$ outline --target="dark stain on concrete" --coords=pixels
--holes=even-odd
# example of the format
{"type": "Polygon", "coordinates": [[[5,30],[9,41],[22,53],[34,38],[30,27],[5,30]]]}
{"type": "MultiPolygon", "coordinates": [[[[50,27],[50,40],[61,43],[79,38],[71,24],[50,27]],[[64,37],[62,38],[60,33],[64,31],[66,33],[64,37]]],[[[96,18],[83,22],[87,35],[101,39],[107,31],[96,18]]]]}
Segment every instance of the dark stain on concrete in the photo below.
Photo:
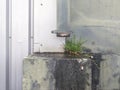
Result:
{"type": "Polygon", "coordinates": [[[56,81],[55,86],[56,89],[54,90],[85,90],[86,85],[87,81],[88,78],[86,77],[89,77],[87,73],[85,71],[81,71],[80,69],[80,65],[77,60],[60,60],[56,61],[56,63],[54,75],[56,81]]]}
{"type": "Polygon", "coordinates": [[[33,59],[28,60],[30,61],[31,65],[34,65],[35,60],[33,59]]]}
{"type": "Polygon", "coordinates": [[[31,82],[32,86],[31,84],[31,90],[40,90],[40,85],[37,80],[31,82]]]}

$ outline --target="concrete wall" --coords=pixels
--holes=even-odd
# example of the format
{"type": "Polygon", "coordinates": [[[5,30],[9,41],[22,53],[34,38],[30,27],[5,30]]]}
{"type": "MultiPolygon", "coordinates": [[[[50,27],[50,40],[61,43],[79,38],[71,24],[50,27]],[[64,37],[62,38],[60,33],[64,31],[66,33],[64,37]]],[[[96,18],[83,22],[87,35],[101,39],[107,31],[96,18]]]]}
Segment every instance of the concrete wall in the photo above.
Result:
{"type": "Polygon", "coordinates": [[[120,11],[119,12],[120,5],[119,7],[120,1],[118,0],[67,0],[67,2],[63,0],[61,0],[65,3],[66,3],[67,8],[64,8],[65,10],[62,9],[62,7],[60,7],[58,8],[59,12],[62,12],[63,17],[67,19],[61,20],[63,19],[62,18],[57,22],[64,22],[64,20],[65,20],[66,26],[65,26],[61,24],[61,27],[65,30],[69,30],[73,31],[77,38],[82,38],[82,39],[87,41],[84,45],[92,50],[92,52],[100,53],[103,54],[105,61],[101,63],[101,75],[100,77],[101,81],[100,86],[101,90],[115,90],[119,89],[119,80],[118,82],[119,76],[119,69],[118,69],[120,65],[120,57],[119,59],[120,51],[120,11]],[[64,11],[67,11],[68,13],[67,15],[64,11]],[[61,11],[63,10],[63,12],[61,11]]]}
{"type": "Polygon", "coordinates": [[[84,64],[84,70],[81,70],[82,61],[80,59],[72,58],[66,58],[62,55],[64,54],[45,54],[41,55],[37,54],[39,55],[34,55],[28,56],[28,57],[24,59],[23,66],[23,89],[21,90],[71,90],[69,89],[78,90],[91,90],[91,82],[91,78],[89,78],[91,75],[91,70],[90,67],[89,69],[90,63],[85,63],[83,60],[84,64]],[[90,84],[90,85],[87,85],[87,81],[90,84]],[[87,72],[86,70],[87,68],[87,72]]]}
{"type": "Polygon", "coordinates": [[[120,88],[120,68],[119,70],[120,66],[120,56],[116,55],[106,55],[105,54],[104,59],[107,59],[101,62],[100,77],[100,85],[99,86],[100,90],[119,90],[120,88]]]}
{"type": "Polygon", "coordinates": [[[120,19],[120,14],[119,10],[120,6],[119,7],[120,1],[118,0],[105,0],[107,1],[101,0],[98,1],[94,0],[85,0],[87,1],[82,0],[78,0],[74,1],[75,0],[70,0],[70,8],[71,14],[70,12],[71,16],[71,22],[74,22],[75,20],[76,24],[87,25],[95,25],[93,24],[98,25],[105,26],[107,25],[112,26],[120,23],[119,21],[120,19]]]}
{"type": "Polygon", "coordinates": [[[119,8],[120,8],[119,4],[120,4],[119,0],[109,0],[105,1],[101,0],[97,1],[93,0],[75,0],[77,1],[71,0],[63,0],[60,2],[59,0],[58,9],[58,28],[62,28],[64,30],[70,30],[74,32],[79,39],[80,36],[83,40],[87,40],[87,41],[86,45],[94,51],[92,52],[109,52],[120,53],[120,49],[119,47],[120,41],[119,43],[120,34],[120,30],[119,32],[120,26],[119,28],[120,20],[120,15],[119,8]]]}
{"type": "Polygon", "coordinates": [[[119,4],[120,4],[119,0],[109,0],[105,1],[101,0],[97,1],[93,0],[83,1],[85,0],[78,0],[76,1],[70,0],[70,19],[69,25],[70,25],[72,31],[75,31],[76,34],[84,39],[86,39],[88,41],[87,45],[95,51],[100,52],[104,51],[106,52],[110,51],[115,53],[119,53],[120,51],[119,44],[120,44],[119,40],[120,36],[119,26],[120,22],[120,15],[119,8],[120,8],[119,4]]]}
{"type": "Polygon", "coordinates": [[[67,9],[70,11],[68,19],[69,20],[68,25],[68,26],[77,36],[82,38],[86,40],[87,40],[87,46],[91,48],[94,52],[98,52],[105,51],[105,52],[110,51],[117,53],[119,53],[120,51],[119,44],[120,44],[119,40],[120,36],[119,26],[120,22],[120,14],[119,10],[120,6],[119,7],[120,1],[118,0],[109,0],[105,1],[101,0],[98,1],[94,0],[75,0],[77,1],[70,0],[69,4],[70,8],[71,9],[67,9]]]}

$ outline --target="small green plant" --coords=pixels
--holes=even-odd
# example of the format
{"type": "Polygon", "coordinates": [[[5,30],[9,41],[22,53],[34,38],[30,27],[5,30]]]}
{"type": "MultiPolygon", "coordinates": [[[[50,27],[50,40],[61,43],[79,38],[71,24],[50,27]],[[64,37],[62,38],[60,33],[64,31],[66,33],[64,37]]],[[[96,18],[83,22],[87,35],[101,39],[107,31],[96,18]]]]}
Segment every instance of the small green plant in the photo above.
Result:
{"type": "Polygon", "coordinates": [[[83,50],[84,46],[83,48],[83,44],[86,42],[80,39],[78,41],[74,35],[73,38],[68,39],[65,44],[64,47],[65,53],[70,55],[74,55],[75,56],[80,55],[83,50]]]}

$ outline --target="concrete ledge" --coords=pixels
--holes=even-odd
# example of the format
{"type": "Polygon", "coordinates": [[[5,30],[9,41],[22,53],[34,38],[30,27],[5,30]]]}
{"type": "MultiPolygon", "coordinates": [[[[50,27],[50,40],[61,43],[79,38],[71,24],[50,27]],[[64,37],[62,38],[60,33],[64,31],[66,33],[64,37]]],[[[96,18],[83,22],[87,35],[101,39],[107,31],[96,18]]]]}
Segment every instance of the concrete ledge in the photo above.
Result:
{"type": "Polygon", "coordinates": [[[39,55],[38,54],[29,56],[27,58],[26,57],[23,63],[23,90],[91,90],[91,74],[90,63],[81,64],[78,58],[65,58],[63,54],[41,54],[39,55]],[[85,69],[81,69],[82,64],[84,68],[85,69]]]}

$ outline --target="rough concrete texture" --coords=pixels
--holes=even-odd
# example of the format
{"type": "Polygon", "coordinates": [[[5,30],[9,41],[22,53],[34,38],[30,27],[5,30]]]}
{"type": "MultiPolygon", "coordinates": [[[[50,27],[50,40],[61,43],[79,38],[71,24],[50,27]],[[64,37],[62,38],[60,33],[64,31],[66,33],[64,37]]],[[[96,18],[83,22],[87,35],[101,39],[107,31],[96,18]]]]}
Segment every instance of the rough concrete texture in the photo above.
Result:
{"type": "Polygon", "coordinates": [[[84,70],[81,70],[81,66],[80,62],[76,59],[69,59],[71,58],[66,59],[64,58],[48,57],[45,55],[44,57],[38,56],[30,56],[26,58],[25,59],[23,63],[23,90],[91,90],[91,77],[90,79],[91,73],[91,69],[86,65],[84,68],[84,70]]]}
{"type": "Polygon", "coordinates": [[[78,58],[75,59],[71,58],[67,58],[59,57],[55,55],[52,55],[50,58],[47,54],[43,56],[37,55],[29,56],[26,58],[25,59],[23,63],[23,90],[120,90],[120,56],[118,55],[113,54],[107,55],[102,55],[102,57],[103,61],[100,62],[100,66],[98,65],[101,68],[99,68],[92,70],[93,68],[90,63],[86,64],[85,69],[85,71],[81,71],[81,63],[80,63],[78,58]],[[96,71],[94,70],[100,70],[100,72],[96,71]],[[85,82],[87,81],[88,83],[85,82]],[[97,78],[98,76],[98,80],[97,78]],[[94,77],[94,81],[93,79],[94,77]],[[88,84],[90,85],[87,85],[88,84]],[[98,86],[95,86],[96,85],[98,86]],[[93,87],[94,86],[96,87],[93,87]]]}
{"type": "Polygon", "coordinates": [[[104,55],[106,56],[102,56],[104,57],[104,61],[101,62],[100,77],[100,90],[120,90],[120,56],[116,55],[104,55]]]}
{"type": "MultiPolygon", "coordinates": [[[[50,83],[50,79],[48,79],[50,76],[50,74],[48,74],[48,70],[49,71],[47,67],[46,60],[43,59],[45,58],[40,58],[42,59],[31,57],[33,58],[27,58],[24,60],[23,67],[23,90],[50,90],[48,89],[50,84],[49,81],[50,83]]],[[[55,81],[51,82],[51,83],[55,83],[53,82],[55,81]]]]}
{"type": "Polygon", "coordinates": [[[75,34],[78,39],[81,38],[87,41],[84,45],[92,50],[92,52],[99,53],[101,53],[103,56],[105,60],[101,62],[100,75],[100,85],[98,85],[99,90],[120,90],[120,69],[119,71],[120,63],[120,21],[120,10],[119,12],[120,6],[120,0],[59,0],[63,2],[58,4],[60,4],[65,3],[64,9],[60,7],[58,7],[58,12],[63,14],[61,16],[59,15],[58,23],[66,23],[63,25],[64,24],[60,24],[58,25],[60,29],[71,31],[75,34]],[[64,20],[61,18],[65,18],[64,20]]]}
{"type": "Polygon", "coordinates": [[[87,85],[87,81],[88,82],[87,80],[90,78],[88,78],[89,76],[86,72],[81,70],[80,67],[80,62],[79,64],[77,60],[60,60],[56,62],[55,70],[54,74],[56,82],[55,87],[56,85],[56,90],[85,90],[87,85]]]}

